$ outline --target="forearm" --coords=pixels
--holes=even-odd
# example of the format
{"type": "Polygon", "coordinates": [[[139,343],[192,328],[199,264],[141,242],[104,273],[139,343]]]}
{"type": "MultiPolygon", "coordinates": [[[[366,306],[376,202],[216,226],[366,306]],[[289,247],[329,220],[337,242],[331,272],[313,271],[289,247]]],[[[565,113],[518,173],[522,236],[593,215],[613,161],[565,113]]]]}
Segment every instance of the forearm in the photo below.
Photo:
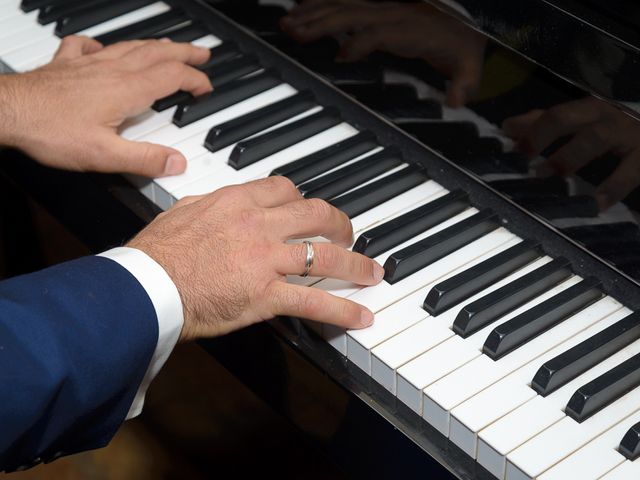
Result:
{"type": "Polygon", "coordinates": [[[20,100],[17,87],[20,80],[19,75],[0,75],[0,146],[11,147],[18,147],[17,134],[17,130],[19,127],[18,115],[20,100]]]}
{"type": "Polygon", "coordinates": [[[154,352],[158,337],[158,324],[153,304],[144,289],[128,271],[109,259],[89,257],[0,283],[0,396],[4,399],[0,411],[0,470],[28,464],[38,458],[49,459],[60,453],[67,454],[105,445],[125,419],[154,352]]]}

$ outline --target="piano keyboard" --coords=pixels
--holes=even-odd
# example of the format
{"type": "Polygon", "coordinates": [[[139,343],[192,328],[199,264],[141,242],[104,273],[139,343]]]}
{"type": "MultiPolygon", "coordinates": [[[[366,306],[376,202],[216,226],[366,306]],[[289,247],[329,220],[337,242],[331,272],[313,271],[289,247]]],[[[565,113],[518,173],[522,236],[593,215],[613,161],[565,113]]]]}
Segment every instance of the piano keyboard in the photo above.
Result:
{"type": "Polygon", "coordinates": [[[217,90],[197,99],[181,93],[158,102],[153,109],[124,123],[120,133],[127,139],[160,143],[179,149],[188,159],[187,171],[180,176],[150,180],[134,179],[142,193],[164,210],[181,198],[275,174],[288,176],[308,198],[323,198],[350,215],[357,238],[353,248],[385,265],[385,281],[367,288],[332,279],[294,277],[290,279],[363,304],[375,313],[375,324],[368,329],[353,331],[307,323],[329,344],[424,421],[431,425],[498,479],[637,479],[640,471],[640,316],[606,293],[598,280],[576,274],[570,260],[547,254],[538,240],[515,234],[509,223],[491,210],[475,203],[467,192],[449,188],[429,176],[429,172],[374,133],[350,121],[338,108],[318,101],[312,91],[282,80],[281,74],[228,38],[210,31],[171,2],[95,1],[90,8],[52,0],[22,0],[0,0],[0,59],[18,73],[48,63],[61,41],[55,32],[80,33],[108,42],[143,37],[168,37],[212,48],[212,59],[206,67],[217,90]]]}

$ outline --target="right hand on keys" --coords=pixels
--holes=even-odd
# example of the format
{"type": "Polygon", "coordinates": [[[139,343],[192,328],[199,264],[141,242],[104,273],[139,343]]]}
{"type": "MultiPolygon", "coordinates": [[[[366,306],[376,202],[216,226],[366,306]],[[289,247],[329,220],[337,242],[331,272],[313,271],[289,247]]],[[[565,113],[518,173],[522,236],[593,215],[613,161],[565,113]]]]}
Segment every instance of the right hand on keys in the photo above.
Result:
{"type": "Polygon", "coordinates": [[[342,248],[351,245],[353,233],[350,221],[344,213],[320,199],[305,200],[286,177],[271,177],[242,185],[226,187],[206,196],[188,197],[181,200],[170,210],[162,214],[127,245],[142,250],[163,266],[177,287],[182,299],[185,320],[181,340],[218,336],[279,315],[294,316],[350,328],[361,328],[372,324],[373,315],[369,310],[349,300],[333,296],[319,289],[286,283],[286,275],[298,275],[304,273],[306,258],[306,244],[285,242],[290,239],[322,236],[336,243],[314,242],[315,257],[310,275],[337,278],[363,285],[376,285],[383,279],[384,269],[368,257],[342,248]]]}
{"type": "Polygon", "coordinates": [[[182,43],[160,40],[128,41],[104,47],[94,39],[73,36],[64,38],[53,61],[44,67],[24,74],[3,76],[0,80],[0,104],[3,110],[0,120],[0,145],[18,148],[45,165],[68,170],[131,173],[153,177],[182,173],[186,167],[186,160],[180,152],[169,147],[147,143],[127,141],[117,134],[117,128],[128,118],[144,112],[157,100],[178,90],[185,90],[197,96],[213,89],[207,76],[193,67],[209,59],[209,50],[182,43]]]}

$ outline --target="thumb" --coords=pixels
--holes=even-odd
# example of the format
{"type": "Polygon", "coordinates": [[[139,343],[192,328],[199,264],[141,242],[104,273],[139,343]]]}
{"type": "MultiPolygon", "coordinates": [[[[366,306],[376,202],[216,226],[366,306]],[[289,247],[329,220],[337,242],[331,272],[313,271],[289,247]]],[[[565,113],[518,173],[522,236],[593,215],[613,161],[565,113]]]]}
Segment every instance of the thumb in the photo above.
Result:
{"type": "Polygon", "coordinates": [[[187,164],[186,159],[179,151],[171,148],[146,142],[136,142],[126,140],[120,137],[116,137],[110,146],[112,162],[109,166],[109,170],[124,173],[130,173],[152,178],[176,175],[184,172],[187,164]]]}

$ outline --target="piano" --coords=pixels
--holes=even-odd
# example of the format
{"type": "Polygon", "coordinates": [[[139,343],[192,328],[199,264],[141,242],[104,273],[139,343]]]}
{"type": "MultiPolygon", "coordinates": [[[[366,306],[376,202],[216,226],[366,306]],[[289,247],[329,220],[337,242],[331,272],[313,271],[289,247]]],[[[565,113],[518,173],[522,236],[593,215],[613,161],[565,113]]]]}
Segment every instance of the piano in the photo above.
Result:
{"type": "Polygon", "coordinates": [[[606,112],[605,125],[626,125],[625,138],[634,139],[639,104],[635,70],[640,58],[637,30],[639,9],[630,2],[609,2],[606,7],[587,0],[534,0],[522,5],[498,0],[437,3],[440,21],[458,22],[482,42],[482,80],[466,105],[455,109],[443,103],[449,79],[426,62],[379,51],[350,65],[333,61],[344,35],[300,45],[281,32],[277,22],[295,2],[162,0],[68,2],[56,0],[0,0],[0,68],[9,75],[48,63],[64,34],[81,33],[107,43],[125,39],[166,37],[212,48],[212,59],[205,67],[217,90],[198,99],[180,92],[157,102],[151,110],[126,122],[120,131],[123,137],[172,145],[188,156],[188,170],[181,176],[153,180],[56,172],[28,161],[16,152],[3,152],[2,174],[38,200],[95,252],[121,243],[179,198],[270,175],[287,175],[307,197],[323,198],[349,213],[356,233],[354,248],[385,265],[385,281],[368,289],[331,279],[294,277],[290,281],[320,288],[365,304],[376,313],[375,325],[365,330],[349,331],[285,317],[201,345],[271,406],[291,420],[353,478],[412,477],[474,479],[640,479],[640,233],[636,188],[605,210],[599,209],[597,188],[626,161],[619,148],[604,148],[569,172],[548,172],[566,148],[577,155],[593,137],[568,130],[551,136],[540,152],[530,155],[500,127],[505,120],[534,111],[573,112],[575,104],[606,112]],[[303,395],[322,412],[333,411],[325,434],[314,433],[294,411],[303,395]],[[259,363],[245,352],[260,352],[259,363]],[[323,388],[335,394],[314,396],[323,388]]]}

